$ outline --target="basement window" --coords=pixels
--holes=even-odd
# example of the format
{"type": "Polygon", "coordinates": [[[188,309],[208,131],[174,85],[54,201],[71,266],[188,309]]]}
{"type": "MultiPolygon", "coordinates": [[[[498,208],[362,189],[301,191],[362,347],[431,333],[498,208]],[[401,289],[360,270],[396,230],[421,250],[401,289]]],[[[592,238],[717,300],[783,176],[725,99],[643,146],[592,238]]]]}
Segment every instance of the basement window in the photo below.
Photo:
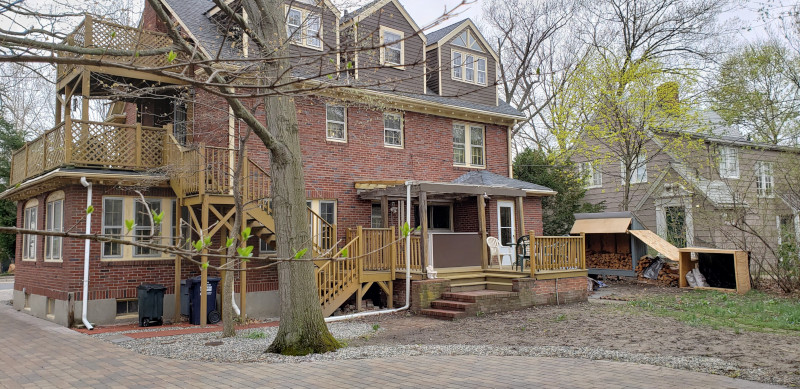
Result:
{"type": "Polygon", "coordinates": [[[116,299],[116,317],[138,314],[138,299],[116,299]]]}

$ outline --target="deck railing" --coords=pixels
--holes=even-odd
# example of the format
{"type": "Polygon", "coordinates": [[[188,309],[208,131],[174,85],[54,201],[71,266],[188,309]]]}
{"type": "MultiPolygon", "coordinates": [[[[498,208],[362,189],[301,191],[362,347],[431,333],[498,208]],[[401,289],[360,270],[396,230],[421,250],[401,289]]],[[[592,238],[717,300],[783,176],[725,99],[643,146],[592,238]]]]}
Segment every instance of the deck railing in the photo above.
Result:
{"type": "MultiPolygon", "coordinates": [[[[167,34],[116,24],[87,15],[84,20],[74,31],[67,35],[62,43],[75,47],[126,50],[138,52],[171,47],[173,43],[167,34]]],[[[167,66],[169,62],[166,54],[156,55],[133,55],[124,57],[99,55],[90,56],[65,52],[57,52],[58,56],[63,57],[76,58],[80,57],[105,60],[111,62],[130,64],[139,67],[158,67],[167,66]]],[[[59,80],[77,67],[73,64],[60,64],[57,71],[59,80]]]]}
{"type": "Polygon", "coordinates": [[[539,237],[531,233],[530,237],[531,241],[530,245],[530,268],[532,276],[541,271],[555,271],[586,270],[585,257],[585,240],[584,236],[568,236],[551,237],[545,236],[539,237]]]}
{"type": "MultiPolygon", "coordinates": [[[[410,267],[412,272],[422,272],[421,245],[421,240],[419,236],[410,236],[410,254],[411,262],[410,267]]],[[[405,249],[406,239],[401,239],[398,243],[396,253],[397,251],[396,271],[404,272],[406,268],[406,251],[405,249]]]]}
{"type": "Polygon", "coordinates": [[[17,184],[29,178],[61,166],[69,165],[89,167],[99,167],[129,170],[142,170],[163,165],[163,140],[168,131],[169,125],[162,128],[143,126],[139,124],[122,124],[75,120],[71,120],[57,125],[12,154],[10,184],[17,184]]]}
{"type": "Polygon", "coordinates": [[[312,250],[315,256],[318,256],[330,251],[338,242],[337,235],[337,226],[328,222],[318,214],[309,208],[307,210],[308,220],[311,233],[311,242],[312,250]]]}
{"type": "Polygon", "coordinates": [[[360,286],[360,266],[361,260],[358,256],[359,239],[357,237],[351,241],[341,250],[332,256],[330,260],[317,261],[317,267],[315,273],[320,302],[325,310],[341,295],[350,292],[353,287],[360,286]],[[341,257],[345,251],[352,253],[347,257],[341,257]]]}
{"type": "Polygon", "coordinates": [[[391,271],[395,266],[397,251],[397,245],[393,242],[396,240],[395,233],[395,228],[360,228],[347,229],[347,242],[351,241],[355,237],[361,237],[363,241],[362,245],[363,253],[363,270],[370,271],[391,271]]]}

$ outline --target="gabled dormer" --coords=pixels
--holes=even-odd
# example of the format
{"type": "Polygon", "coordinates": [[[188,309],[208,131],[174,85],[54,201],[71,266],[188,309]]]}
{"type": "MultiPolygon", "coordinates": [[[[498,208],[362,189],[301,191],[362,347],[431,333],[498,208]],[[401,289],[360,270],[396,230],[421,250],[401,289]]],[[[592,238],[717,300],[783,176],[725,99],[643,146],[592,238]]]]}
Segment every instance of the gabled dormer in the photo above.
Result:
{"type": "MultiPolygon", "coordinates": [[[[328,74],[334,73],[339,60],[339,34],[340,12],[329,0],[286,0],[283,5],[284,21],[288,39],[288,46],[292,64],[297,70],[295,76],[314,78],[319,75],[326,80],[328,74]]],[[[249,37],[241,32],[237,24],[232,22],[219,7],[215,6],[205,12],[205,16],[211,20],[227,43],[223,47],[230,56],[255,57],[259,55],[255,50],[255,46],[249,37]]],[[[227,4],[247,20],[249,16],[243,11],[239,0],[226,0],[227,4]]]]}
{"type": "Polygon", "coordinates": [[[476,103],[494,106],[498,104],[498,98],[496,85],[498,56],[491,47],[470,19],[466,19],[428,34],[427,56],[429,66],[427,84],[429,90],[442,96],[453,97],[476,103]]]}
{"type": "Polygon", "coordinates": [[[403,7],[398,0],[376,0],[351,13],[343,15],[341,27],[341,42],[348,54],[342,59],[347,68],[347,62],[352,62],[354,70],[352,74],[356,82],[369,88],[392,90],[421,94],[425,94],[425,37],[420,28],[403,7]]]}

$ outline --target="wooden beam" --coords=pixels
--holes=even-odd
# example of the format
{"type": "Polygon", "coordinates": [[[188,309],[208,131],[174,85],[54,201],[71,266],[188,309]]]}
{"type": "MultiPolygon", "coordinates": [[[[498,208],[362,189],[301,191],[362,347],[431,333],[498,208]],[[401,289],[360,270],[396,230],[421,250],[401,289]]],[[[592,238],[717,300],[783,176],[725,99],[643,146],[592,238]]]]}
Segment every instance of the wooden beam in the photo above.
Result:
{"type": "Polygon", "coordinates": [[[516,205],[517,217],[516,215],[517,223],[517,235],[516,233],[517,239],[525,235],[525,231],[524,208],[523,209],[524,203],[524,197],[516,197],[516,205]]]}
{"type": "MultiPolygon", "coordinates": [[[[201,268],[201,279],[200,292],[201,296],[200,313],[200,326],[205,327],[207,323],[207,306],[208,302],[207,289],[207,283],[208,271],[207,267],[208,261],[208,248],[204,247],[201,252],[201,262],[203,265],[201,268]]],[[[202,229],[202,234],[206,234],[208,230],[209,220],[209,206],[208,201],[206,198],[203,202],[201,209],[202,229]]]]}
{"type": "Polygon", "coordinates": [[[385,195],[381,197],[381,203],[380,203],[382,219],[382,223],[381,228],[388,228],[389,212],[388,200],[388,196],[385,195]]]}
{"type": "Polygon", "coordinates": [[[421,231],[420,247],[421,251],[420,255],[421,261],[422,273],[426,275],[427,273],[427,267],[429,262],[428,253],[428,233],[427,202],[427,193],[423,191],[419,191],[419,212],[421,231]]]}
{"type": "MultiPolygon", "coordinates": [[[[181,318],[181,264],[181,256],[177,255],[175,257],[174,273],[175,303],[175,309],[173,321],[175,323],[179,323],[181,318]]],[[[176,242],[180,241],[181,235],[181,226],[183,222],[181,209],[182,211],[181,199],[176,199],[176,207],[175,214],[177,218],[175,233],[175,236],[179,238],[176,242]]]]}
{"type": "Polygon", "coordinates": [[[487,237],[486,208],[485,200],[482,194],[476,196],[477,202],[478,211],[478,215],[479,231],[481,235],[481,248],[482,268],[487,269],[489,264],[488,262],[489,256],[487,251],[488,247],[486,243],[487,237]]]}
{"type": "MultiPolygon", "coordinates": [[[[240,320],[244,323],[247,317],[246,310],[247,286],[247,261],[242,261],[240,265],[241,270],[240,277],[240,320]]],[[[240,227],[240,236],[246,227],[247,223],[246,224],[247,219],[245,215],[241,215],[242,219],[240,227]]],[[[241,242],[241,247],[247,247],[247,241],[241,242]]]]}

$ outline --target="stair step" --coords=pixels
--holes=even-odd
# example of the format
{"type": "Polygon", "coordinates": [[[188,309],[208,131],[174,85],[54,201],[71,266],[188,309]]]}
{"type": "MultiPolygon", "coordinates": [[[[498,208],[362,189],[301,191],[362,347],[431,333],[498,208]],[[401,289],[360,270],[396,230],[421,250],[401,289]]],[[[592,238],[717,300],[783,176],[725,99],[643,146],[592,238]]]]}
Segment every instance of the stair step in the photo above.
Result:
{"type": "Polygon", "coordinates": [[[465,302],[449,300],[436,300],[431,302],[431,307],[437,309],[453,310],[462,311],[466,311],[466,309],[474,305],[474,303],[465,302]]]}
{"type": "Polygon", "coordinates": [[[446,300],[458,302],[475,303],[477,300],[476,296],[467,295],[461,294],[457,292],[446,292],[441,294],[442,300],[446,300]]]}
{"type": "Polygon", "coordinates": [[[466,313],[462,311],[439,309],[429,308],[431,309],[424,309],[420,312],[425,315],[433,318],[445,320],[453,320],[467,316],[466,313]]]}

